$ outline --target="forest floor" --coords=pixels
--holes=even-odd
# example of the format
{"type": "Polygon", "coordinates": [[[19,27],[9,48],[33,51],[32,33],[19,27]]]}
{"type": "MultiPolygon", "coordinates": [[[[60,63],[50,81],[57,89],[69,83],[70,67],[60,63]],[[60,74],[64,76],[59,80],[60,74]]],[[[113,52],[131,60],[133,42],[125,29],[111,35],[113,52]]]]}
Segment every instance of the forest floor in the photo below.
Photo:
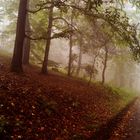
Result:
{"type": "Polygon", "coordinates": [[[104,86],[100,84],[93,84],[87,87],[87,83],[81,80],[76,79],[65,76],[61,76],[50,72],[47,76],[42,75],[38,73],[39,69],[33,66],[24,67],[25,73],[19,75],[9,72],[9,59],[5,57],[0,57],[0,63],[3,64],[0,68],[0,140],[7,140],[11,139],[15,140],[19,139],[28,140],[85,140],[90,139],[99,128],[114,116],[121,110],[131,101],[136,97],[133,94],[109,87],[108,85],[104,86]]]}

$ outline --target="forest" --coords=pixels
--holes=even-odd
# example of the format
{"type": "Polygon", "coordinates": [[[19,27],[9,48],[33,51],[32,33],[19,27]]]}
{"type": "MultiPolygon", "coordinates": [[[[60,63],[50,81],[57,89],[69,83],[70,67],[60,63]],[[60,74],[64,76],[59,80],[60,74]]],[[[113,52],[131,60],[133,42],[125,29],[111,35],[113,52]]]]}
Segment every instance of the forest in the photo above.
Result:
{"type": "Polygon", "coordinates": [[[140,15],[140,0],[0,0],[0,140],[16,140],[20,139],[25,140],[121,140],[125,139],[130,140],[134,139],[139,140],[140,138],[139,132],[140,102],[139,96],[140,88],[140,78],[139,74],[140,68],[140,27],[139,23],[140,15]],[[130,120],[133,120],[130,124],[130,120]]]}

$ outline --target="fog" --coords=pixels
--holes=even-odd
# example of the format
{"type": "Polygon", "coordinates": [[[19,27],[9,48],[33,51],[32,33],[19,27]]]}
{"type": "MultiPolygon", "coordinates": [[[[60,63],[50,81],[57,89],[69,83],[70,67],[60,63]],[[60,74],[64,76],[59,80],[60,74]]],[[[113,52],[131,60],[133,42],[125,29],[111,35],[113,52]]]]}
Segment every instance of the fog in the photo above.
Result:
{"type": "MultiPolygon", "coordinates": [[[[132,89],[139,92],[140,90],[140,69],[140,65],[139,63],[134,61],[132,55],[130,59],[130,60],[121,60],[122,61],[121,64],[118,65],[112,57],[112,59],[108,61],[106,73],[105,75],[106,79],[106,83],[110,84],[110,85],[119,87],[124,88],[132,89]],[[118,66],[121,65],[120,67],[118,66]]],[[[62,39],[64,40],[57,39],[53,41],[52,41],[50,50],[49,59],[54,61],[60,64],[62,68],[63,67],[67,67],[69,59],[69,44],[68,40],[62,39]]],[[[6,51],[12,54],[14,45],[14,36],[11,38],[6,38],[3,36],[2,35],[0,39],[1,49],[6,51]]],[[[92,64],[92,59],[90,55],[88,54],[83,54],[82,59],[82,65],[91,64],[92,64]]],[[[98,74],[96,74],[96,77],[92,80],[95,81],[101,81],[102,77],[102,71],[103,67],[101,62],[99,62],[98,70],[98,74]]],[[[78,46],[73,46],[73,50],[72,48],[74,54],[78,54],[79,51],[78,46]]],[[[81,73],[80,77],[84,77],[86,74],[85,70],[84,69],[81,73]]],[[[76,65],[78,60],[77,60],[73,63],[76,65]]],[[[40,56],[43,57],[43,56],[44,55],[40,56]]]]}
{"type": "MultiPolygon", "coordinates": [[[[108,43],[108,51],[109,51],[105,75],[105,83],[107,83],[113,86],[121,87],[131,89],[138,91],[140,91],[140,74],[139,76],[140,68],[140,64],[136,61],[134,61],[134,59],[132,55],[132,53],[128,48],[127,50],[127,45],[126,45],[123,50],[121,47],[121,43],[116,45],[117,44],[108,43]]],[[[60,39],[55,39],[51,41],[51,45],[49,55],[49,60],[51,60],[58,63],[59,65],[58,70],[62,72],[67,73],[67,69],[69,60],[69,39],[62,38],[60,39]]],[[[16,28],[14,21],[11,21],[7,15],[5,15],[0,23],[0,48],[9,52],[12,54],[14,46],[15,32],[15,26],[16,28]]],[[[96,55],[96,50],[95,50],[91,48],[87,51],[88,50],[82,52],[82,56],[80,73],[79,77],[82,78],[89,80],[89,78],[90,72],[85,68],[89,65],[92,66],[94,60],[93,60],[96,55]]],[[[92,82],[98,82],[102,81],[102,72],[104,67],[104,63],[105,49],[101,47],[100,53],[95,63],[94,69],[95,69],[94,75],[92,78],[92,82]]],[[[128,2],[123,8],[126,12],[129,18],[129,22],[138,26],[137,29],[139,28],[138,21],[140,15],[137,11],[138,9],[128,2]]],[[[76,41],[72,47],[72,53],[74,56],[73,63],[72,61],[73,68],[73,72],[73,76],[77,75],[75,73],[78,65],[80,49],[79,50],[79,45],[76,41]]],[[[34,50],[43,62],[43,60],[44,54],[39,47],[41,47],[44,51],[45,49],[45,41],[39,41],[35,44],[33,40],[32,43],[31,50],[34,50]]],[[[93,40],[91,37],[90,40],[94,42],[92,42],[94,47],[99,45],[98,44],[102,41],[102,35],[104,38],[105,34],[101,35],[100,31],[95,31],[96,27],[94,27],[95,34],[93,31],[93,40]],[[97,34],[98,32],[99,36],[97,34]],[[96,43],[97,40],[97,45],[96,43]]],[[[31,63],[37,64],[38,65],[40,63],[38,59],[32,57],[35,57],[31,52],[31,63]]],[[[88,40],[85,41],[85,46],[88,48],[90,45],[88,40]]],[[[79,24],[81,28],[84,24],[87,26],[84,30],[88,27],[86,22],[81,25],[81,22],[77,24],[79,24]]],[[[98,25],[95,26],[99,26],[101,21],[99,21],[98,25]]],[[[88,30],[90,31],[91,26],[88,30]]]]}
{"type": "MultiPolygon", "coordinates": [[[[106,72],[106,82],[112,85],[112,86],[116,86],[118,87],[131,89],[135,90],[139,92],[140,90],[140,69],[140,63],[133,60],[133,56],[131,55],[130,59],[127,60],[127,62],[125,58],[123,61],[123,57],[120,61],[122,62],[116,62],[113,59],[108,61],[108,64],[106,72]]],[[[65,40],[56,40],[52,42],[52,45],[50,51],[50,59],[55,61],[61,64],[65,67],[67,66],[69,51],[67,50],[68,46],[68,42],[65,40]]],[[[101,81],[102,77],[102,71],[103,67],[101,63],[100,62],[100,66],[98,66],[98,73],[96,76],[95,81],[101,81]]],[[[82,63],[83,65],[87,63],[92,63],[92,60],[88,54],[84,54],[82,59],[82,63]]],[[[80,50],[78,50],[75,45],[73,48],[73,53],[76,53],[80,50]]],[[[114,58],[115,60],[115,57],[114,58]]],[[[76,63],[75,64],[76,66],[76,63]]]]}

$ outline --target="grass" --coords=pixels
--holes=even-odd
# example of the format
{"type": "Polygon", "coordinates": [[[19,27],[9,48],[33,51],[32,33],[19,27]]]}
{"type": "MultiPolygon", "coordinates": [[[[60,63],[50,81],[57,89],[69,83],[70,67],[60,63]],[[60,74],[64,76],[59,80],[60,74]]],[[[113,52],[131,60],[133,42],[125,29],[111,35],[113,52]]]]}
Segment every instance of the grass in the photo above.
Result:
{"type": "Polygon", "coordinates": [[[127,88],[122,88],[114,87],[110,87],[110,88],[112,91],[112,93],[118,95],[121,99],[127,103],[129,102],[137,96],[138,96],[138,93],[135,91],[131,89],[127,88]]]}
{"type": "Polygon", "coordinates": [[[107,85],[105,85],[105,86],[109,93],[109,91],[110,91],[112,95],[110,98],[116,97],[113,96],[118,96],[118,101],[117,103],[113,102],[111,102],[111,99],[110,100],[110,102],[108,102],[112,112],[115,114],[117,113],[128,104],[138,96],[137,92],[131,89],[125,88],[120,88],[107,85]]]}

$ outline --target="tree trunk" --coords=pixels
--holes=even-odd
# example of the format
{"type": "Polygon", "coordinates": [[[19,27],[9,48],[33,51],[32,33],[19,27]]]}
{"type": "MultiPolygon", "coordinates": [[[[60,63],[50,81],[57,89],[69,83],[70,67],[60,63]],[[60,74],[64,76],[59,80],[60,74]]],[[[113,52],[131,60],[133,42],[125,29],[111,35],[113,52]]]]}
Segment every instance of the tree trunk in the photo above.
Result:
{"type": "Polygon", "coordinates": [[[13,56],[11,64],[11,70],[12,72],[16,72],[18,73],[23,72],[22,63],[22,61],[23,47],[25,35],[25,31],[26,17],[26,16],[27,0],[20,0],[18,15],[17,24],[16,32],[16,36],[14,50],[13,56]]]}
{"type": "MultiPolygon", "coordinates": [[[[93,72],[95,68],[96,57],[97,58],[100,52],[100,49],[99,49],[93,59],[92,70],[93,72]]],[[[90,85],[93,75],[93,73],[91,73],[90,76],[88,83],[88,85],[90,85]]]]}
{"type": "MultiPolygon", "coordinates": [[[[124,63],[122,61],[119,69],[119,87],[124,87],[125,86],[125,76],[124,75],[125,74],[125,67],[124,67],[124,63]]],[[[123,61],[123,60],[122,60],[123,61]]]]}
{"type": "MultiPolygon", "coordinates": [[[[93,61],[92,70],[93,71],[94,71],[96,59],[97,56],[95,56],[93,61]]],[[[93,75],[93,73],[91,73],[90,76],[88,83],[88,85],[90,85],[93,75]]]]}
{"type": "Polygon", "coordinates": [[[105,44],[105,56],[104,65],[102,73],[102,82],[100,83],[104,84],[105,82],[105,74],[107,66],[108,54],[108,48],[105,44]]]}
{"type": "Polygon", "coordinates": [[[76,73],[78,77],[80,72],[81,67],[82,57],[82,37],[80,38],[79,47],[79,57],[77,70],[76,73]]]}
{"type": "Polygon", "coordinates": [[[72,45],[73,47],[72,43],[73,45],[72,40],[72,35],[70,35],[70,39],[69,46],[70,47],[69,52],[69,57],[68,70],[68,76],[71,76],[71,72],[72,64],[72,45]]]}
{"type": "MultiPolygon", "coordinates": [[[[46,43],[45,54],[42,67],[42,71],[40,71],[44,74],[47,74],[48,72],[48,67],[47,69],[48,64],[48,60],[50,47],[51,39],[51,32],[53,24],[53,9],[54,7],[52,3],[52,6],[50,7],[49,14],[49,21],[47,31],[47,35],[46,36],[47,38],[46,43]]],[[[51,1],[53,2],[53,0],[51,1]]]]}
{"type": "MultiPolygon", "coordinates": [[[[66,75],[71,76],[72,60],[72,49],[73,45],[72,34],[70,34],[69,47],[70,47],[69,50],[69,56],[68,69],[68,74],[66,75]]],[[[70,20],[71,24],[72,25],[73,25],[73,10],[71,16],[71,22],[70,20]]],[[[72,26],[69,28],[71,28],[72,31],[72,26]]]]}
{"type": "MultiPolygon", "coordinates": [[[[30,50],[30,39],[29,38],[25,38],[24,42],[23,53],[23,57],[22,61],[24,65],[29,65],[30,50]]],[[[25,31],[26,29],[26,33],[29,37],[30,35],[30,31],[31,31],[30,27],[29,16],[27,13],[26,18],[26,25],[25,29],[26,27],[25,31]]],[[[28,4],[27,2],[27,8],[29,8],[29,0],[27,0],[28,4]]]]}

